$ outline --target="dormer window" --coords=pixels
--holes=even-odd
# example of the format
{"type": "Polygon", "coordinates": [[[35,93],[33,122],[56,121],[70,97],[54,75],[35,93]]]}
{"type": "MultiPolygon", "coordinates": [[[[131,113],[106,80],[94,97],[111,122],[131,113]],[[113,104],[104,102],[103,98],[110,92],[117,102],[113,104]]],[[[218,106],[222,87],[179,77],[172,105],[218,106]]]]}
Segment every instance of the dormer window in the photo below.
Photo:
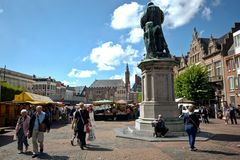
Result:
{"type": "Polygon", "coordinates": [[[212,54],[213,52],[214,46],[212,45],[213,46],[209,46],[208,50],[209,54],[212,54]]]}
{"type": "Polygon", "coordinates": [[[236,48],[240,47],[240,34],[239,34],[235,36],[234,37],[234,47],[236,48]]]}

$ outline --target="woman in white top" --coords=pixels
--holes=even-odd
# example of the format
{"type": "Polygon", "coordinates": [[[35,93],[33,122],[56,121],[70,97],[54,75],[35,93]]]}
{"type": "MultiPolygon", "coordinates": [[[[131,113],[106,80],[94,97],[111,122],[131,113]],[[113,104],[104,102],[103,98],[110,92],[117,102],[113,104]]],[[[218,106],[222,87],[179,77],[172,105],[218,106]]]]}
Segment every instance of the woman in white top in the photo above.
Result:
{"type": "Polygon", "coordinates": [[[90,141],[92,141],[96,139],[95,134],[95,128],[96,126],[94,118],[94,113],[92,105],[90,105],[89,104],[88,109],[90,120],[90,125],[91,123],[90,128],[90,132],[88,134],[88,138],[86,138],[90,141]]]}

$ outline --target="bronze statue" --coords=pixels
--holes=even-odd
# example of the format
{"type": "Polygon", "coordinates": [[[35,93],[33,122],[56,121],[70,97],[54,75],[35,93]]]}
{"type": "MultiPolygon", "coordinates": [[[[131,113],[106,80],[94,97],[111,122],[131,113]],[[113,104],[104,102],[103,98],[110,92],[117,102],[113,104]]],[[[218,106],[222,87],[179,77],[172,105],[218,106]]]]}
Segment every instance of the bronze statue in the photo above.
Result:
{"type": "Polygon", "coordinates": [[[164,19],[164,15],[161,9],[152,2],[149,2],[147,8],[144,13],[141,19],[141,27],[144,31],[144,40],[147,53],[145,57],[145,59],[158,58],[170,58],[171,56],[166,42],[163,34],[161,24],[163,23],[164,19]]]}

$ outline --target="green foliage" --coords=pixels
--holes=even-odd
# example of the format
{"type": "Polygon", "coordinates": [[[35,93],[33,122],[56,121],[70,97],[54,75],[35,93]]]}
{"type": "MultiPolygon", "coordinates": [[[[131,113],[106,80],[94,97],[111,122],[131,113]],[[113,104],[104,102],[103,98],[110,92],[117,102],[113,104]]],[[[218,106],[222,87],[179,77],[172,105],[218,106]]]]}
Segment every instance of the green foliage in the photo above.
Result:
{"type": "Polygon", "coordinates": [[[141,103],[142,101],[142,92],[138,92],[138,103],[141,103]]]}
{"type": "Polygon", "coordinates": [[[17,94],[19,94],[25,90],[25,89],[14,86],[6,82],[0,82],[1,90],[1,101],[12,101],[14,99],[14,95],[17,94]]]}
{"type": "Polygon", "coordinates": [[[208,78],[209,80],[206,67],[204,67],[200,65],[191,65],[193,66],[189,66],[183,73],[176,77],[174,85],[175,85],[175,95],[180,98],[180,97],[184,97],[190,100],[197,102],[201,102],[205,100],[212,99],[214,95],[214,93],[213,89],[209,83],[208,78]]]}

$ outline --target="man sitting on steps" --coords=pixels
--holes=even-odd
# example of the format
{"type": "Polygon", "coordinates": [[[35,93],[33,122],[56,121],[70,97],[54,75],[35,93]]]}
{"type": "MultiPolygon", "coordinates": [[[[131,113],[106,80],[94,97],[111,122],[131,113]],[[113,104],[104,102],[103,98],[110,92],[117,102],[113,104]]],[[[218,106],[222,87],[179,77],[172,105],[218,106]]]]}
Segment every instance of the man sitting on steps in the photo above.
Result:
{"type": "Polygon", "coordinates": [[[159,114],[158,117],[158,119],[152,122],[152,126],[154,127],[154,131],[155,131],[153,135],[155,137],[164,137],[165,135],[168,131],[168,129],[165,125],[164,119],[163,119],[161,114],[159,114]]]}

